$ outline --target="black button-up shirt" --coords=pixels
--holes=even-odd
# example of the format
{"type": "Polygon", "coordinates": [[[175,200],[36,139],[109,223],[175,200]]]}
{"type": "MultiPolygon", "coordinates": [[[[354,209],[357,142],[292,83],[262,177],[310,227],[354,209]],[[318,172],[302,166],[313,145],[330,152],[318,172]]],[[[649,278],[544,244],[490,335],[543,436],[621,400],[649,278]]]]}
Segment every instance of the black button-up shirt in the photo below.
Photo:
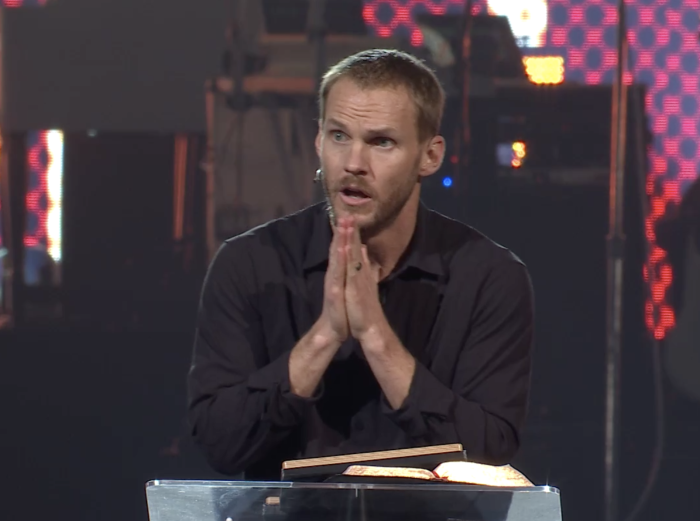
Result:
{"type": "Polygon", "coordinates": [[[244,471],[247,479],[279,479],[282,460],[297,458],[461,442],[470,460],[500,465],[511,460],[519,445],[519,431],[526,416],[533,337],[533,310],[531,285],[527,270],[516,256],[471,228],[421,206],[413,239],[393,273],[379,284],[380,297],[386,317],[404,346],[416,358],[416,368],[407,398],[399,410],[393,410],[384,397],[358,342],[351,338],[341,347],[312,399],[301,398],[290,392],[288,365],[290,351],[320,316],[332,229],[323,203],[251,230],[224,243],[211,264],[203,288],[190,378],[190,417],[194,436],[215,469],[228,475],[244,471]]]}

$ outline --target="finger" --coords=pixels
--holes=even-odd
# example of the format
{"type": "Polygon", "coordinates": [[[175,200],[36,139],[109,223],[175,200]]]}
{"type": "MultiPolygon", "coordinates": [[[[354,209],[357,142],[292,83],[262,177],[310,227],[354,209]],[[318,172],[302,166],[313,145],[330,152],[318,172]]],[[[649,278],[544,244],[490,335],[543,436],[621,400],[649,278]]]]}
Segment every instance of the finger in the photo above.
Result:
{"type": "Polygon", "coordinates": [[[339,231],[344,225],[345,219],[343,218],[338,218],[336,222],[331,225],[334,240],[338,238],[339,238],[339,231]]]}
{"type": "Polygon", "coordinates": [[[348,230],[347,241],[345,249],[346,255],[346,265],[347,275],[349,278],[353,277],[358,274],[359,270],[357,270],[357,267],[359,260],[355,253],[354,244],[354,227],[350,227],[348,230]]]}
{"type": "Polygon", "coordinates": [[[361,244],[361,250],[362,258],[363,262],[368,263],[369,261],[368,257],[367,246],[363,244],[362,246],[361,244]]]}
{"type": "Polygon", "coordinates": [[[346,268],[346,256],[345,249],[347,240],[346,239],[347,233],[344,226],[339,226],[333,229],[333,237],[329,251],[329,262],[328,266],[329,282],[342,288],[344,284],[346,268]]]}
{"type": "Polygon", "coordinates": [[[335,280],[344,281],[347,261],[347,255],[346,251],[347,243],[347,230],[345,227],[341,227],[338,232],[339,236],[336,248],[336,266],[334,267],[333,276],[335,280]]]}
{"type": "Polygon", "coordinates": [[[366,245],[362,245],[361,250],[363,266],[367,266],[367,269],[371,269],[372,275],[375,282],[379,283],[379,269],[374,267],[370,262],[368,255],[368,251],[366,245]]]}
{"type": "Polygon", "coordinates": [[[362,246],[359,228],[358,226],[353,226],[348,237],[349,254],[348,259],[348,263],[351,268],[357,272],[357,268],[361,262],[362,264],[362,269],[366,269],[370,267],[363,261],[362,246]]]}
{"type": "Polygon", "coordinates": [[[380,267],[377,265],[372,265],[369,258],[367,247],[364,245],[362,245],[362,250],[363,264],[367,266],[371,271],[374,282],[378,284],[380,281],[380,267]]]}

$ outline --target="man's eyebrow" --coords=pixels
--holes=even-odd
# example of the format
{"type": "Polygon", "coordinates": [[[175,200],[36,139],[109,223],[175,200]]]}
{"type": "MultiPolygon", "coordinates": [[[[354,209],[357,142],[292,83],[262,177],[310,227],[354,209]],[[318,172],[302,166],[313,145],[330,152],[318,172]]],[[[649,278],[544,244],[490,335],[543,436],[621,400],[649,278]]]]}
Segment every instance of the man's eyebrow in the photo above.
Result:
{"type": "Polygon", "coordinates": [[[385,126],[369,129],[365,132],[366,136],[371,137],[389,137],[393,136],[398,132],[396,128],[391,126],[385,126]]]}
{"type": "MultiPolygon", "coordinates": [[[[398,131],[395,127],[391,126],[383,126],[369,129],[364,132],[365,137],[368,138],[385,137],[394,136],[398,131]]],[[[346,131],[347,129],[346,125],[340,121],[333,118],[328,118],[325,123],[326,127],[337,128],[340,130],[346,131]]]]}
{"type": "Polygon", "coordinates": [[[346,128],[345,124],[333,118],[328,118],[330,119],[327,119],[324,126],[336,127],[342,130],[345,130],[346,128]]]}

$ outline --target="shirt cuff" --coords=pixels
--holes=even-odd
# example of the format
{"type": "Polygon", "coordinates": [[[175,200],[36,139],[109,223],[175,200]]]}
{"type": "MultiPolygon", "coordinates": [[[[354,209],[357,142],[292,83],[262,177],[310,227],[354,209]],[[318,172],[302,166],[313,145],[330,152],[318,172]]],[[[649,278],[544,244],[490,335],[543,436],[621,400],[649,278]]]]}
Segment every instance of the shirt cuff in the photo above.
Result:
{"type": "Polygon", "coordinates": [[[410,386],[408,395],[399,409],[393,409],[384,395],[382,395],[381,406],[382,412],[401,428],[408,436],[416,438],[424,437],[427,433],[428,427],[426,420],[427,416],[436,416],[443,420],[448,420],[454,416],[453,412],[456,401],[456,396],[449,388],[444,385],[420,362],[416,361],[414,375],[410,386]]]}
{"type": "Polygon", "coordinates": [[[322,379],[313,396],[308,398],[299,396],[292,393],[289,376],[289,364],[290,350],[266,366],[249,376],[247,385],[250,390],[268,391],[268,402],[262,414],[262,420],[267,420],[280,427],[292,427],[298,425],[306,412],[322,397],[324,388],[322,379]]]}

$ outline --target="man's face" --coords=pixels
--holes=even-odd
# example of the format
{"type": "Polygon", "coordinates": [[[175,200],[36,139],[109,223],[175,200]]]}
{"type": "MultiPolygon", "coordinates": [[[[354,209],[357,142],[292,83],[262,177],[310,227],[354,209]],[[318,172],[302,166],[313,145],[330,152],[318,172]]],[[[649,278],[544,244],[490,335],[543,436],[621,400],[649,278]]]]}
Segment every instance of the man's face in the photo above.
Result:
{"type": "Polygon", "coordinates": [[[429,174],[421,164],[428,146],[419,142],[416,120],[417,107],[406,89],[390,87],[363,89],[351,80],[342,78],[331,88],[325,106],[325,117],[319,128],[316,144],[324,176],[323,180],[326,197],[335,217],[353,215],[364,235],[374,235],[392,223],[414,193],[419,192],[419,176],[429,174]]]}

